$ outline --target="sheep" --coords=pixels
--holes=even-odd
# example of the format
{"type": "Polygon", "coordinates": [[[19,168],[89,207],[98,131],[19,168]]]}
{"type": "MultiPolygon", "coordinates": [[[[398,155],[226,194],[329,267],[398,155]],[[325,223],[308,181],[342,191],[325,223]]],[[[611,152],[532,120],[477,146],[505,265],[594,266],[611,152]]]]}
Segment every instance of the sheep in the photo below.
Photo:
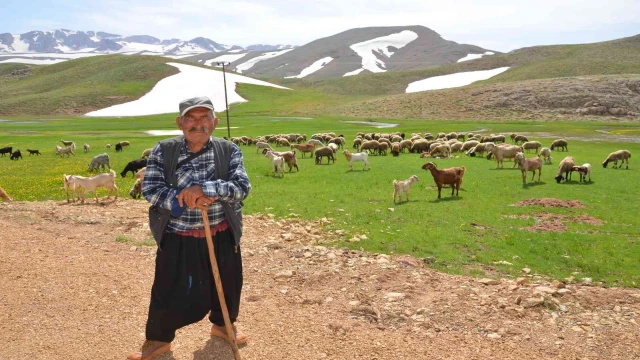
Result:
{"type": "Polygon", "coordinates": [[[282,146],[289,147],[290,145],[289,141],[285,138],[280,138],[276,140],[277,145],[282,146]]]}
{"type": "Polygon", "coordinates": [[[429,140],[423,139],[419,139],[414,142],[411,147],[410,150],[411,153],[416,153],[416,152],[420,153],[426,151],[430,151],[430,148],[431,144],[429,140]]]}
{"type": "Polygon", "coordinates": [[[112,145],[111,144],[107,144],[104,146],[108,149],[111,149],[112,145]]]}
{"type": "Polygon", "coordinates": [[[88,170],[90,171],[99,170],[101,166],[104,171],[106,165],[110,171],[111,168],[110,165],[110,159],[108,154],[104,153],[94,156],[88,166],[88,170]]]}
{"type": "Polygon", "coordinates": [[[530,149],[535,149],[536,153],[538,150],[538,149],[542,147],[542,145],[540,142],[536,141],[529,141],[522,144],[523,149],[527,150],[528,153],[530,149]]]}
{"type": "Polygon", "coordinates": [[[13,200],[0,186],[0,198],[2,198],[6,201],[8,202],[12,202],[13,200]]]}
{"type": "MultiPolygon", "coordinates": [[[[497,168],[504,168],[503,162],[505,158],[511,158],[511,159],[515,158],[516,154],[523,151],[522,147],[508,144],[497,146],[492,144],[492,146],[487,145],[486,150],[491,152],[489,155],[495,156],[497,164],[497,168]]],[[[512,168],[515,168],[516,165],[515,160],[512,168]]]]}
{"type": "Polygon", "coordinates": [[[299,150],[302,153],[302,157],[305,158],[306,153],[308,153],[312,154],[315,149],[316,145],[314,144],[292,144],[290,147],[292,150],[295,149],[299,150]]]}
{"type": "Polygon", "coordinates": [[[396,198],[399,198],[400,201],[402,201],[402,195],[405,194],[407,203],[409,200],[409,193],[411,189],[411,184],[420,181],[416,175],[412,175],[411,177],[406,180],[393,180],[394,192],[393,194],[394,204],[397,203],[396,198]]]}
{"type": "Polygon", "coordinates": [[[514,133],[513,132],[510,136],[511,141],[513,142],[515,141],[515,137],[518,135],[514,133]]]}
{"type": "Polygon", "coordinates": [[[4,157],[6,153],[7,154],[11,155],[12,153],[12,147],[2,147],[4,148],[0,148],[0,154],[4,157]]]}
{"type": "Polygon", "coordinates": [[[263,155],[266,157],[270,159],[273,167],[274,175],[284,177],[284,166],[285,162],[283,157],[274,154],[274,152],[269,150],[263,155]]]}
{"type": "Polygon", "coordinates": [[[10,158],[11,160],[15,160],[22,159],[22,155],[20,150],[19,149],[17,150],[11,154],[10,158]]]}
{"type": "Polygon", "coordinates": [[[308,141],[308,144],[313,144],[320,147],[323,147],[324,145],[320,140],[314,139],[313,138],[308,141]]]}
{"type": "Polygon", "coordinates": [[[401,151],[401,143],[400,143],[397,142],[392,144],[391,152],[393,156],[399,156],[399,154],[401,151]]]}
{"type": "Polygon", "coordinates": [[[146,149],[142,152],[141,157],[142,158],[149,158],[150,155],[152,150],[154,149],[151,148],[147,148],[149,149],[146,149]]]}
{"type": "Polygon", "coordinates": [[[463,144],[462,142],[457,142],[453,144],[451,144],[451,152],[458,152],[462,150],[463,144]]]}
{"type": "Polygon", "coordinates": [[[604,168],[607,168],[607,166],[609,162],[613,162],[614,164],[613,168],[620,168],[621,168],[625,161],[626,159],[626,169],[630,168],[629,167],[629,158],[631,157],[631,153],[629,151],[625,150],[619,150],[609,154],[608,156],[602,164],[604,168]],[[618,161],[621,160],[621,162],[620,167],[618,167],[618,161]]]}
{"type": "Polygon", "coordinates": [[[401,152],[404,152],[405,149],[411,149],[412,144],[413,144],[411,140],[404,140],[400,142],[401,152]]]}
{"type": "Polygon", "coordinates": [[[68,147],[72,145],[73,144],[75,143],[72,141],[66,141],[61,139],[61,141],[65,147],[68,147]]]}
{"type": "Polygon", "coordinates": [[[451,197],[456,191],[456,196],[459,196],[458,192],[460,188],[466,168],[464,167],[453,167],[441,170],[437,169],[437,165],[432,162],[426,162],[422,167],[422,169],[430,171],[438,188],[438,199],[442,198],[441,197],[441,190],[443,185],[450,184],[452,188],[451,197]]]}
{"type": "Polygon", "coordinates": [[[257,153],[262,149],[273,150],[269,144],[265,142],[257,142],[256,145],[256,153],[257,153]]]}
{"type": "Polygon", "coordinates": [[[371,154],[372,151],[377,153],[380,143],[376,140],[371,140],[363,142],[359,149],[359,152],[363,152],[363,150],[366,150],[371,154]]]}
{"type": "Polygon", "coordinates": [[[551,151],[549,148],[545,147],[543,147],[538,154],[538,157],[540,157],[544,158],[544,162],[547,163],[551,163],[551,151]]]}
{"type": "Polygon", "coordinates": [[[551,147],[550,145],[550,150],[554,150],[554,148],[561,148],[565,150],[563,151],[568,151],[568,144],[567,140],[563,139],[558,139],[553,141],[551,147]]]}
{"type": "Polygon", "coordinates": [[[446,158],[450,157],[451,152],[451,148],[448,144],[445,144],[437,146],[430,151],[430,156],[434,158],[436,154],[440,154],[444,157],[446,158]]]}
{"type": "Polygon", "coordinates": [[[110,172],[101,174],[91,177],[86,177],[74,175],[70,175],[68,178],[69,183],[82,188],[81,195],[82,204],[84,203],[87,191],[93,191],[97,202],[98,204],[97,187],[103,187],[108,189],[107,200],[110,196],[111,192],[115,190],[115,198],[117,201],[118,195],[118,189],[115,182],[116,174],[114,170],[110,170],[110,172]]]}
{"type": "Polygon", "coordinates": [[[330,148],[331,148],[334,154],[336,154],[339,147],[337,144],[333,143],[330,143],[326,146],[330,148]]]}
{"type": "Polygon", "coordinates": [[[129,193],[130,195],[133,199],[140,198],[142,194],[142,180],[137,178],[129,193]]]}
{"type": "Polygon", "coordinates": [[[397,135],[395,135],[391,138],[391,142],[393,143],[397,143],[395,142],[399,143],[403,141],[404,140],[401,136],[397,135]]]}
{"type": "Polygon", "coordinates": [[[535,176],[535,171],[538,170],[538,181],[540,181],[542,165],[542,161],[539,157],[526,159],[522,152],[518,152],[515,157],[514,161],[519,167],[521,171],[523,184],[526,184],[526,176],[528,171],[532,171],[532,177],[531,181],[533,181],[535,176]]]}
{"type": "Polygon", "coordinates": [[[75,154],[72,148],[68,147],[67,148],[63,148],[57,145],[56,146],[56,155],[60,155],[61,157],[66,154],[68,158],[70,154],[71,154],[75,156],[75,154]]]}
{"type": "Polygon", "coordinates": [[[129,171],[132,172],[132,175],[135,176],[136,172],[147,165],[147,159],[138,159],[131,161],[128,163],[120,174],[123,178],[126,177],[126,176],[129,171]]]}
{"type": "Polygon", "coordinates": [[[387,151],[389,148],[390,147],[388,143],[386,142],[380,142],[378,149],[378,154],[386,156],[387,155],[387,151]]]}
{"type": "Polygon", "coordinates": [[[327,157],[327,164],[329,164],[330,159],[331,161],[332,159],[335,164],[335,159],[333,150],[330,148],[325,146],[320,148],[316,150],[315,151],[314,156],[315,154],[315,164],[321,164],[322,157],[327,157]]]}
{"type": "Polygon", "coordinates": [[[529,141],[527,137],[523,135],[517,135],[512,139],[514,140],[516,145],[518,145],[520,143],[524,143],[529,141]]]}
{"type": "Polygon", "coordinates": [[[121,144],[119,143],[118,142],[115,146],[116,153],[117,152],[119,152],[123,150],[123,148],[121,144]]]}
{"type": "Polygon", "coordinates": [[[144,167],[137,172],[136,171],[135,178],[138,179],[143,180],[146,172],[146,167],[144,167]]]}
{"type": "Polygon", "coordinates": [[[266,154],[266,152],[270,151],[274,153],[274,155],[283,157],[285,161],[285,162],[289,168],[289,172],[291,172],[293,167],[295,167],[298,172],[299,170],[297,163],[296,154],[295,150],[293,151],[283,152],[279,152],[271,150],[264,149],[262,154],[266,154]]]}
{"type": "Polygon", "coordinates": [[[470,140],[463,143],[462,146],[461,150],[466,151],[470,150],[479,144],[479,142],[474,140],[470,140]]]}
{"type": "Polygon", "coordinates": [[[39,156],[40,155],[42,154],[37,149],[33,150],[31,149],[27,149],[27,152],[28,150],[30,156],[35,154],[39,156]]]}
{"type": "Polygon", "coordinates": [[[361,138],[357,138],[355,139],[354,139],[353,143],[353,147],[354,149],[358,149],[362,144],[362,140],[361,138]]]}
{"type": "Polygon", "coordinates": [[[349,161],[349,165],[350,171],[354,170],[353,169],[353,162],[360,161],[364,162],[363,163],[363,171],[368,166],[370,171],[370,168],[371,170],[370,164],[368,161],[368,155],[366,152],[358,153],[352,153],[347,150],[343,150],[343,154],[344,154],[347,161],[349,161]]]}
{"type": "Polygon", "coordinates": [[[475,147],[470,149],[467,153],[467,155],[474,157],[479,154],[482,157],[487,150],[486,147],[489,145],[494,145],[494,144],[490,142],[488,143],[478,143],[475,147]]]}
{"type": "Polygon", "coordinates": [[[128,141],[121,141],[118,143],[122,146],[120,147],[128,147],[130,146],[130,142],[128,141]]]}
{"type": "Polygon", "coordinates": [[[85,143],[83,146],[84,151],[85,153],[90,151],[90,147],[89,144],[85,143]]]}
{"type": "Polygon", "coordinates": [[[569,156],[567,156],[561,161],[559,165],[559,169],[557,175],[556,174],[555,179],[559,184],[564,178],[565,182],[569,180],[570,180],[571,174],[571,170],[575,165],[575,161],[573,157],[569,156]],[[563,178],[562,173],[566,173],[564,177],[563,178]]]}
{"type": "Polygon", "coordinates": [[[492,134],[491,139],[491,141],[495,143],[500,142],[500,143],[504,143],[506,139],[504,135],[500,135],[494,136],[492,134]]]}
{"type": "Polygon", "coordinates": [[[340,137],[337,137],[330,140],[329,139],[329,143],[332,143],[338,145],[339,148],[343,148],[344,147],[345,139],[340,137]]]}
{"type": "Polygon", "coordinates": [[[575,171],[579,172],[580,176],[580,182],[586,181],[587,175],[589,178],[589,182],[591,182],[591,176],[592,168],[590,164],[586,163],[581,166],[573,166],[571,170],[572,172],[575,171]]]}

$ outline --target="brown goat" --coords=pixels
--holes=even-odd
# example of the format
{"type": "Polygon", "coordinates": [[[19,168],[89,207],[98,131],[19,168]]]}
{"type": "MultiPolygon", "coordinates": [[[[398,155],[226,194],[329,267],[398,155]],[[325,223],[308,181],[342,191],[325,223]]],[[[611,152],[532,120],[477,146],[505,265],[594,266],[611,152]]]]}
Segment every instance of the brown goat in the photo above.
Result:
{"type": "Polygon", "coordinates": [[[432,162],[426,162],[422,167],[423,170],[429,170],[431,173],[438,188],[438,199],[442,198],[441,197],[441,190],[444,185],[450,184],[452,188],[451,196],[453,196],[455,190],[456,196],[459,196],[458,192],[460,188],[466,168],[464,167],[454,167],[441,170],[437,169],[437,165],[432,162]]]}
{"type": "Polygon", "coordinates": [[[302,154],[302,157],[305,158],[305,154],[308,153],[313,154],[314,151],[316,146],[315,144],[292,144],[290,147],[292,150],[295,149],[299,150],[302,154]]]}
{"type": "Polygon", "coordinates": [[[1,187],[0,189],[0,198],[2,198],[11,203],[12,199],[1,187]]]}
{"type": "Polygon", "coordinates": [[[295,167],[298,172],[299,170],[297,163],[296,154],[295,149],[294,151],[282,152],[278,152],[266,149],[263,149],[263,154],[265,154],[270,151],[275,154],[274,155],[283,157],[286,163],[289,168],[289,172],[291,172],[293,167],[295,167]]]}

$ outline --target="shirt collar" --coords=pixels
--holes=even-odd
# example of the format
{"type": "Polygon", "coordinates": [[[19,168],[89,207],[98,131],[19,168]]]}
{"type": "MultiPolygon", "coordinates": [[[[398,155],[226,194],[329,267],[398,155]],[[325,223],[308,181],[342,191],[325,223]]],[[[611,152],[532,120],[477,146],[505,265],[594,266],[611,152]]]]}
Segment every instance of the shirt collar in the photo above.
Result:
{"type": "MultiPolygon", "coordinates": [[[[186,137],[184,137],[183,140],[183,150],[187,153],[191,153],[191,151],[188,146],[187,144],[186,137]]],[[[207,149],[211,148],[212,144],[212,136],[210,136],[208,141],[207,142],[204,146],[205,149],[207,149]]]]}

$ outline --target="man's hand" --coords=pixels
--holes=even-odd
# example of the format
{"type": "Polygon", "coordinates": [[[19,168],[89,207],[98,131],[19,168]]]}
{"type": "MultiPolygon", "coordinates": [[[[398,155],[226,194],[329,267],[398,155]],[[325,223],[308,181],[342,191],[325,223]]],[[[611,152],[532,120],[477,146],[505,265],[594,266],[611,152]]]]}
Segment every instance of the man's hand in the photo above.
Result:
{"type": "Polygon", "coordinates": [[[205,197],[202,188],[198,185],[194,185],[189,187],[182,190],[177,196],[178,201],[181,208],[185,204],[192,209],[197,207],[196,200],[201,197],[205,197]]]}
{"type": "Polygon", "coordinates": [[[214,202],[218,200],[218,198],[213,198],[209,197],[203,196],[196,200],[196,208],[201,209],[199,210],[207,211],[210,205],[214,203],[214,202]]]}

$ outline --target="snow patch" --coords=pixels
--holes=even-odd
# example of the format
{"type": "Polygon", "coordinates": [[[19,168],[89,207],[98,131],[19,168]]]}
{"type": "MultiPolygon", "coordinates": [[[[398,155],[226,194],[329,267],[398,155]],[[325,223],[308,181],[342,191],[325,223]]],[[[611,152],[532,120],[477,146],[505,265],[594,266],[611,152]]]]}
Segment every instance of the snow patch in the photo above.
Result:
{"type": "Polygon", "coordinates": [[[5,60],[1,60],[0,63],[17,63],[37,65],[49,65],[67,61],[67,59],[41,59],[21,58],[12,58],[5,60]]]}
{"type": "Polygon", "coordinates": [[[345,77],[355,75],[356,75],[365,70],[364,68],[362,68],[349,72],[346,73],[342,76],[345,77]]]}
{"type": "Polygon", "coordinates": [[[28,52],[29,50],[29,44],[25,42],[24,42],[20,39],[20,35],[12,35],[14,39],[14,40],[11,46],[13,48],[14,52],[28,52]]]}
{"type": "Polygon", "coordinates": [[[466,56],[462,58],[457,61],[458,63],[466,61],[473,60],[481,58],[486,55],[494,55],[494,53],[490,51],[488,51],[482,54],[469,54],[466,56]]]}
{"type": "Polygon", "coordinates": [[[230,50],[227,52],[232,53],[237,53],[245,50],[241,49],[236,49],[234,50],[230,50]]]}
{"type": "MultiPolygon", "coordinates": [[[[169,62],[168,64],[179,69],[180,73],[170,76],[159,81],[150,92],[137,100],[130,102],[87,113],[87,116],[101,117],[120,116],[136,116],[171,113],[177,113],[179,102],[187,98],[199,96],[208,96],[212,101],[217,112],[225,109],[225,95],[222,72],[190,65],[169,62]]],[[[283,89],[287,88],[233,73],[226,73],[228,98],[230,104],[248,101],[238,95],[235,91],[236,83],[243,83],[267,86],[283,89]]]]}
{"type": "Polygon", "coordinates": [[[246,53],[242,53],[244,54],[227,54],[208,60],[203,64],[211,67],[213,63],[218,62],[233,62],[238,60],[248,54],[246,53]]]}
{"type": "Polygon", "coordinates": [[[259,62],[265,60],[278,56],[293,50],[294,49],[286,49],[286,50],[270,52],[263,53],[262,55],[256,57],[236,66],[236,72],[241,73],[249,69],[259,62]]]}
{"type": "Polygon", "coordinates": [[[375,53],[381,53],[390,58],[394,53],[389,50],[389,47],[402,48],[419,37],[415,32],[408,30],[401,31],[402,32],[369,40],[351,45],[350,48],[356,52],[362,59],[362,68],[370,71],[374,73],[382,72],[386,71],[384,62],[376,57],[375,53]]]}
{"type": "Polygon", "coordinates": [[[496,69],[479,71],[463,72],[440,76],[437,76],[410,83],[406,89],[406,93],[452,88],[465,86],[477,81],[488,79],[501,73],[508,70],[510,67],[502,67],[496,69]]]}
{"type": "Polygon", "coordinates": [[[320,70],[321,69],[326,65],[334,59],[331,57],[326,57],[316,61],[312,64],[306,68],[302,70],[300,74],[296,76],[288,76],[284,78],[302,78],[320,70]]]}

